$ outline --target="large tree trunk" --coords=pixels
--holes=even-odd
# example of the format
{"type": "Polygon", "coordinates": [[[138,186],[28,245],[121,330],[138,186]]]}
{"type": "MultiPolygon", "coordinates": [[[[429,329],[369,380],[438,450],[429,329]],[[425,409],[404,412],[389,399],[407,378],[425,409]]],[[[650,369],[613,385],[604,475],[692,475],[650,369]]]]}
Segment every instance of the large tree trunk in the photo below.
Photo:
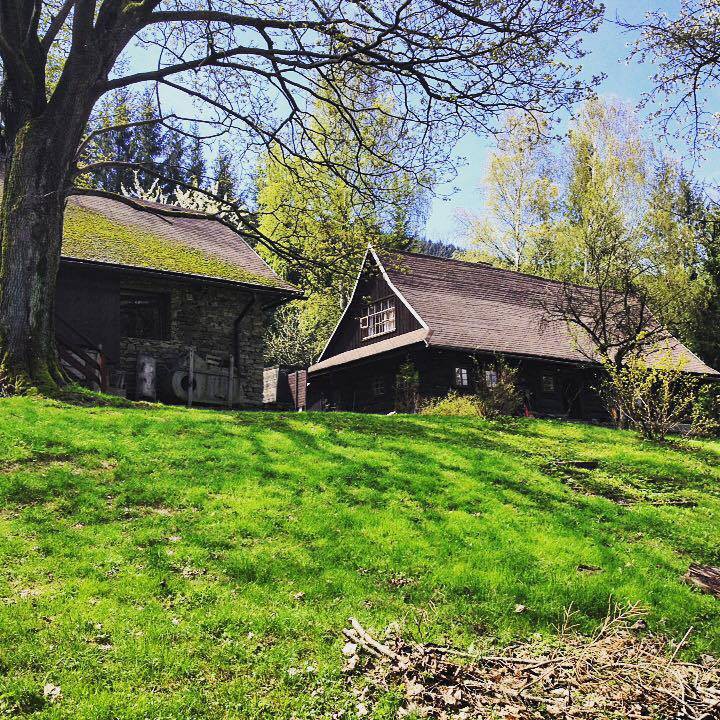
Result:
{"type": "Polygon", "coordinates": [[[3,36],[0,45],[0,59],[4,71],[0,85],[0,107],[6,156],[3,199],[0,208],[0,391],[20,392],[32,388],[53,392],[64,382],[55,350],[54,307],[56,280],[60,259],[63,215],[67,191],[72,183],[78,147],[95,102],[105,90],[108,74],[122,51],[160,0],[144,0],[140,3],[106,2],[96,11],[98,3],[91,0],[80,0],[72,5],[71,40],[59,79],[50,93],[47,81],[47,48],[38,34],[38,3],[0,0],[0,28],[3,36]]]}
{"type": "Polygon", "coordinates": [[[23,126],[16,135],[7,167],[0,216],[0,390],[19,392],[34,388],[47,392],[55,390],[64,381],[56,355],[54,332],[54,306],[56,279],[60,256],[64,202],[64,187],[68,173],[67,151],[63,152],[52,140],[58,128],[48,127],[45,120],[34,119],[23,126]]]}

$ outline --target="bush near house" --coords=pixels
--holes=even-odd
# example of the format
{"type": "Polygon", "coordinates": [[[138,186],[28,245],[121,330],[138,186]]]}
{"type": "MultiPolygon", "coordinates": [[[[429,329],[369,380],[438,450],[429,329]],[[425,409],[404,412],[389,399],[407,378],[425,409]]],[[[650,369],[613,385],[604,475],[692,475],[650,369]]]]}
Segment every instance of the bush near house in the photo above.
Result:
{"type": "MultiPolygon", "coordinates": [[[[484,649],[537,633],[552,638],[566,608],[572,604],[580,629],[589,633],[607,613],[609,601],[647,606],[649,629],[679,639],[693,626],[681,656],[720,652],[720,600],[689,587],[681,579],[691,563],[720,565],[720,441],[687,439],[676,447],[644,441],[634,433],[552,421],[415,416],[228,413],[160,407],[80,407],[38,399],[12,398],[0,402],[0,716],[44,718],[308,718],[357,717],[357,699],[350,696],[342,672],[342,630],[351,614],[374,633],[397,621],[405,638],[484,649]]],[[[371,718],[393,718],[399,699],[392,691],[369,708],[371,718]]]]}

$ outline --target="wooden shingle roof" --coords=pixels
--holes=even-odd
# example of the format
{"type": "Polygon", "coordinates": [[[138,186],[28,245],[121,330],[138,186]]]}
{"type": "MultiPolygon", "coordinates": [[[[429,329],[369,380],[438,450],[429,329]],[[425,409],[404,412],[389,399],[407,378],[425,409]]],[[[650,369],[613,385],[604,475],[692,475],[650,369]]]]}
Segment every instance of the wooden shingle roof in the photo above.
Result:
{"type": "MultiPolygon", "coordinates": [[[[379,257],[372,251],[365,262],[375,262],[403,301],[410,307],[425,329],[422,340],[426,345],[442,348],[542,358],[565,362],[588,363],[588,355],[582,353],[566,323],[561,321],[547,322],[542,303],[559,284],[547,279],[495,267],[488,264],[462,261],[412,253],[391,253],[379,257]]],[[[703,374],[719,375],[676,339],[670,338],[669,343],[674,355],[686,357],[686,371],[703,374]]],[[[319,365],[335,365],[341,357],[326,357],[322,355],[319,365]]]]}

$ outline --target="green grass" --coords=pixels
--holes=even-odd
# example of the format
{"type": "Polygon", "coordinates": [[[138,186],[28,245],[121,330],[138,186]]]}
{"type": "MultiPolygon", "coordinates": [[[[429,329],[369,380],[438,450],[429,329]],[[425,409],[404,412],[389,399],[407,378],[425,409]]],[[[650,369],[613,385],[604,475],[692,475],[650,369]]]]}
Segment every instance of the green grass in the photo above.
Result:
{"type": "MultiPolygon", "coordinates": [[[[0,714],[44,718],[331,718],[335,711],[355,712],[342,679],[341,632],[351,614],[376,631],[397,620],[411,637],[460,645],[507,642],[537,632],[551,636],[564,608],[573,604],[581,627],[589,632],[606,613],[609,601],[644,603],[650,629],[679,639],[693,625],[687,653],[720,652],[720,601],[688,588],[680,579],[691,562],[720,564],[720,441],[684,442],[679,448],[645,443],[632,434],[587,426],[528,420],[487,422],[475,419],[334,414],[233,414],[175,408],[87,408],[28,398],[0,400],[0,714]],[[566,469],[557,460],[598,460],[598,470],[566,469]],[[45,683],[61,686],[63,698],[52,704],[42,697],[45,683]],[[578,572],[578,565],[599,566],[603,572],[578,572]],[[695,507],[659,504],[680,499],[695,507]]],[[[374,717],[393,717],[396,700],[392,693],[376,708],[374,717]]]]}

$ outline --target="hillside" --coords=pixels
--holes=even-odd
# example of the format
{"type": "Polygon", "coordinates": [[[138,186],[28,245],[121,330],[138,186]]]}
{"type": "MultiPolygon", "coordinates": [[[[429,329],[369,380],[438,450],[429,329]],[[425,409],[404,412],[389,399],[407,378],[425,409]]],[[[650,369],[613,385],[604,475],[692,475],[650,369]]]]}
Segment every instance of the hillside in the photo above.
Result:
{"type": "MultiPolygon", "coordinates": [[[[588,426],[539,421],[478,422],[470,419],[336,414],[231,414],[174,408],[84,408],[36,399],[3,399],[0,406],[0,713],[38,718],[283,718],[354,717],[341,672],[342,631],[350,615],[376,630],[398,621],[408,636],[460,646],[552,633],[565,608],[573,604],[579,625],[589,632],[606,613],[610,599],[646,605],[649,628],[679,639],[693,625],[685,653],[720,652],[720,600],[687,587],[680,579],[692,562],[720,565],[720,441],[688,442],[669,447],[644,443],[633,434],[588,426]],[[42,697],[45,684],[59,687],[60,697],[42,697]],[[580,460],[598,464],[587,468],[562,463],[580,460]]],[[[394,716],[392,694],[373,711],[376,718],[394,716]]]]}

